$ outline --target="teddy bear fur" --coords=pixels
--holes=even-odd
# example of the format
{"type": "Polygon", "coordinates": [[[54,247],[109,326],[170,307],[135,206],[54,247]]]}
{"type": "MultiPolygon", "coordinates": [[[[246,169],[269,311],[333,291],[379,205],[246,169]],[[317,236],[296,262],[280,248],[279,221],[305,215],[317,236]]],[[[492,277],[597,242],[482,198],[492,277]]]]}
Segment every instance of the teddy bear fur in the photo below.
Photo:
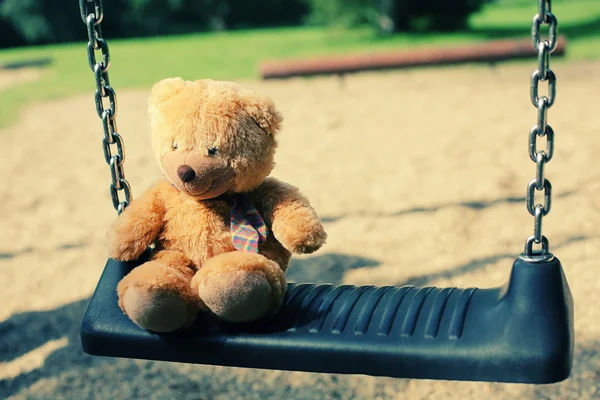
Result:
{"type": "Polygon", "coordinates": [[[117,289],[120,308],[140,327],[157,332],[169,332],[191,326],[200,310],[212,313],[225,320],[236,322],[246,322],[277,313],[287,287],[285,274],[292,255],[311,253],[322,247],[327,236],[315,210],[297,188],[269,176],[274,167],[274,157],[283,118],[271,99],[259,95],[234,83],[209,80],[185,81],[180,78],[164,79],[153,86],[148,109],[152,134],[152,147],[164,177],[131,203],[119,216],[108,233],[109,257],[123,261],[136,260],[149,246],[154,245],[152,257],[149,261],[135,268],[118,283],[117,289]],[[232,203],[230,197],[243,192],[261,215],[269,230],[267,238],[255,252],[238,251],[233,244],[229,225],[232,203]]]}

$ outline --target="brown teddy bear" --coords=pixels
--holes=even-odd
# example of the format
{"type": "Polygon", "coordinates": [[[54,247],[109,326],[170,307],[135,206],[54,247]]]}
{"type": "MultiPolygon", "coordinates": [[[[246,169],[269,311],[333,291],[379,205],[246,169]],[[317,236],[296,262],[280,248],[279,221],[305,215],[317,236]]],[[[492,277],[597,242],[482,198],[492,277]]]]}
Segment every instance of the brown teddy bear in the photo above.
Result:
{"type": "Polygon", "coordinates": [[[160,81],[152,88],[148,111],[151,122],[153,151],[165,177],[132,202],[117,219],[108,236],[110,257],[122,261],[137,260],[149,246],[154,245],[151,260],[135,268],[120,281],[117,290],[121,309],[140,327],[157,332],[168,332],[191,326],[200,310],[212,312],[222,319],[234,322],[248,322],[277,312],[287,287],[285,273],[292,254],[311,253],[321,248],[327,237],[317,213],[297,188],[268,176],[274,167],[274,158],[282,117],[272,101],[234,83],[209,80],[188,81],[173,78],[160,81]]]}

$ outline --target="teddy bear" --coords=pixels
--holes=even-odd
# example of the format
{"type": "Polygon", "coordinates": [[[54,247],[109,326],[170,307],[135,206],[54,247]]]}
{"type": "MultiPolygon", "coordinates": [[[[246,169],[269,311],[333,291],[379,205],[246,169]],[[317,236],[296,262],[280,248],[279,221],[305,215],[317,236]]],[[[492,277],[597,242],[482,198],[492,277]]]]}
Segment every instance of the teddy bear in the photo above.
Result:
{"type": "Polygon", "coordinates": [[[293,254],[308,254],[319,250],[325,243],[327,235],[315,210],[297,187],[270,176],[283,118],[272,100],[236,83],[206,79],[191,81],[170,77],[153,85],[148,102],[152,147],[163,177],[127,206],[113,224],[108,233],[108,251],[111,258],[123,261],[137,260],[148,248],[152,253],[148,261],[132,269],[117,285],[119,307],[138,327],[155,332],[170,332],[190,327],[200,311],[232,323],[249,322],[276,314],[280,307],[287,288],[285,273],[293,254]]]}

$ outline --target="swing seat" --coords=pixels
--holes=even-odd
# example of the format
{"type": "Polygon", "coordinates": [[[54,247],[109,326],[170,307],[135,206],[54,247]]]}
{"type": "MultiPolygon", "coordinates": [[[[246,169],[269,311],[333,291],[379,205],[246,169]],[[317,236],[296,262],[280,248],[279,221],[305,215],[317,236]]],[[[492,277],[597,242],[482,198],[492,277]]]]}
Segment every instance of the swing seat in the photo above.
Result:
{"type": "Polygon", "coordinates": [[[109,260],[82,321],[81,338],[84,351],[91,355],[253,368],[430,379],[534,383],[551,383],[565,380],[571,372],[573,352],[573,301],[560,261],[555,258],[549,262],[531,263],[518,258],[514,263],[509,282],[499,287],[489,289],[417,287],[384,287],[319,284],[291,284],[279,313],[273,317],[251,323],[237,324],[223,322],[202,313],[190,329],[166,334],[153,333],[137,327],[117,306],[116,283],[142,261],[127,263],[109,260]]]}

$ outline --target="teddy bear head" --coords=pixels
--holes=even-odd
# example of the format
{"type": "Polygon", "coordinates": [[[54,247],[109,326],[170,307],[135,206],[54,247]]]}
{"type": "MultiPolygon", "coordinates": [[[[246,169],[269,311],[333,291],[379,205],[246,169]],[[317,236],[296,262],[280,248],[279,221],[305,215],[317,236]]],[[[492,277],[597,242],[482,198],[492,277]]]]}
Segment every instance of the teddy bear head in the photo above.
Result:
{"type": "Polygon", "coordinates": [[[153,86],[149,101],[148,111],[152,133],[152,146],[163,174],[178,190],[200,200],[213,198],[228,192],[246,192],[258,187],[274,168],[274,156],[277,145],[276,137],[283,119],[271,99],[259,95],[234,83],[209,80],[186,81],[180,78],[171,78],[160,81],[153,86]]]}

